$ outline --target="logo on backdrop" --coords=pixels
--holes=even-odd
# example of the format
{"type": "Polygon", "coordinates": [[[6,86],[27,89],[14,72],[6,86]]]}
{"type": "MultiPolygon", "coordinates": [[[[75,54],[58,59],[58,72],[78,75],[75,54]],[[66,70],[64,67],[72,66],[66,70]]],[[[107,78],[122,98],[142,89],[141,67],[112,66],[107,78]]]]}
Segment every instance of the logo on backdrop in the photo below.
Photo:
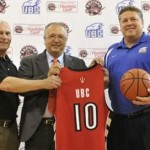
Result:
{"type": "Polygon", "coordinates": [[[70,46],[66,46],[65,48],[65,52],[64,50],[65,54],[70,55],[71,55],[72,47],[70,46]]]}
{"type": "Polygon", "coordinates": [[[27,0],[23,3],[22,8],[22,13],[25,14],[40,14],[40,0],[27,0]]]}
{"type": "Polygon", "coordinates": [[[30,45],[27,45],[23,47],[20,52],[21,56],[20,57],[21,59],[27,56],[33,55],[34,54],[38,54],[38,52],[36,48],[34,46],[30,45]]]}
{"type": "Polygon", "coordinates": [[[150,10],[150,1],[148,2],[149,1],[144,1],[142,2],[141,3],[141,7],[144,12],[149,12],[150,10]]]}
{"type": "Polygon", "coordinates": [[[111,33],[116,35],[117,34],[119,33],[119,29],[118,26],[111,26],[111,33]]]}
{"type": "Polygon", "coordinates": [[[79,49],[79,56],[82,58],[86,58],[88,54],[87,50],[85,49],[79,49]]]}
{"type": "Polygon", "coordinates": [[[50,11],[55,11],[56,7],[55,3],[48,3],[47,6],[47,10],[50,11]]]}
{"type": "Polygon", "coordinates": [[[24,31],[22,30],[24,30],[22,26],[21,25],[17,25],[15,26],[13,31],[15,32],[13,33],[20,34],[24,31]]]}
{"type": "Polygon", "coordinates": [[[110,27],[110,35],[113,36],[121,36],[122,34],[120,30],[120,28],[119,24],[111,24],[110,27]]]}
{"type": "Polygon", "coordinates": [[[6,0],[0,0],[0,13],[5,13],[5,9],[8,7],[10,6],[7,6],[6,2],[4,1],[6,0]]]}
{"type": "Polygon", "coordinates": [[[103,24],[101,23],[95,23],[90,25],[86,28],[85,32],[85,36],[88,38],[103,38],[103,24]]]}
{"type": "Polygon", "coordinates": [[[93,48],[79,48],[78,51],[79,57],[83,59],[85,58],[86,59],[92,59],[98,57],[104,57],[105,54],[107,50],[107,48],[99,48],[101,49],[93,48]]]}
{"type": "Polygon", "coordinates": [[[132,6],[134,2],[134,0],[124,0],[120,2],[119,2],[116,7],[116,13],[118,14],[121,10],[123,8],[127,6],[132,6]]]}
{"type": "Polygon", "coordinates": [[[99,0],[89,0],[85,6],[86,8],[85,12],[89,14],[90,16],[97,15],[101,15],[101,12],[104,8],[99,0]]]}
{"type": "Polygon", "coordinates": [[[37,35],[35,36],[40,35],[38,36],[43,36],[44,32],[45,25],[43,24],[15,24],[13,28],[15,29],[13,30],[15,35],[37,35]]]}
{"type": "Polygon", "coordinates": [[[65,2],[59,1],[54,1],[56,2],[52,1],[47,1],[46,8],[47,6],[47,11],[50,12],[58,12],[62,13],[60,12],[71,13],[77,13],[78,11],[78,2],[74,1],[70,2],[72,1],[63,1],[65,2]]]}

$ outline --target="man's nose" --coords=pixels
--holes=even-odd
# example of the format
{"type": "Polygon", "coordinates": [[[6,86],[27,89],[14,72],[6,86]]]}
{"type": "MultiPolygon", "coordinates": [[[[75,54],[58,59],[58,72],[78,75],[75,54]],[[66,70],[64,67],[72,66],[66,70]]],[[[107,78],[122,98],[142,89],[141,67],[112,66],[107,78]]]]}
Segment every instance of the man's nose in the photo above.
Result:
{"type": "Polygon", "coordinates": [[[60,38],[58,36],[55,36],[54,41],[58,41],[56,42],[60,41],[60,38]]]}

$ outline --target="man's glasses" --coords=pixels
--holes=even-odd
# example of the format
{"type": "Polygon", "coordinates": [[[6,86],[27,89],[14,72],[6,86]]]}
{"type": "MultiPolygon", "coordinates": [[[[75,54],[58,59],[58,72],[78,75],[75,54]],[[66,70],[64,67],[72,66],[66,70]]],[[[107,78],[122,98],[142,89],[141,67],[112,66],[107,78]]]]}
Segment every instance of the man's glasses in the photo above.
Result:
{"type": "Polygon", "coordinates": [[[62,35],[51,35],[44,37],[46,38],[53,41],[54,40],[57,38],[59,41],[64,41],[68,38],[66,36],[62,35]]]}

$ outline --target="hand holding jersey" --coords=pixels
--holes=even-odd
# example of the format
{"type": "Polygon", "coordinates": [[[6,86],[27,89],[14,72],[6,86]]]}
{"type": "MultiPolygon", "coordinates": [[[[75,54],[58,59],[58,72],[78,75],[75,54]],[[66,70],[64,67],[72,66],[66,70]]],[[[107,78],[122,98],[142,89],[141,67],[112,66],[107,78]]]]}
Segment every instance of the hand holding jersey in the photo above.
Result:
{"type": "MultiPolygon", "coordinates": [[[[107,69],[105,68],[101,68],[103,69],[104,75],[104,87],[105,89],[108,88],[109,82],[109,73],[107,69]]],[[[98,58],[93,59],[90,65],[88,66],[90,67],[95,66],[93,65],[98,64],[102,66],[103,67],[104,64],[104,60],[100,57],[96,57],[98,58]]]]}
{"type": "Polygon", "coordinates": [[[96,64],[101,64],[99,65],[103,66],[104,62],[102,58],[100,57],[95,57],[97,58],[93,59],[89,67],[90,67],[96,64]]]}
{"type": "Polygon", "coordinates": [[[60,71],[62,67],[60,63],[56,63],[54,64],[50,67],[48,72],[48,76],[55,75],[61,74],[60,73],[60,71]]]}

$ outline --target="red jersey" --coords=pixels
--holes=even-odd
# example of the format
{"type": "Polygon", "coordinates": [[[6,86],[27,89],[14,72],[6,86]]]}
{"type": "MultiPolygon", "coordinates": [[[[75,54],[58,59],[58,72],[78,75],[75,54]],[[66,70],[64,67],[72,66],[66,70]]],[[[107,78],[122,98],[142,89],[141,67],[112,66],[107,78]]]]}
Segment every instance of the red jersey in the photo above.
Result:
{"type": "Polygon", "coordinates": [[[67,68],[64,68],[61,70],[60,77],[62,79],[62,83],[61,87],[57,90],[56,111],[56,150],[105,150],[105,127],[107,115],[107,111],[106,104],[104,98],[104,78],[103,71],[100,65],[98,65],[90,69],[89,67],[87,70],[74,71],[67,68]]]}

